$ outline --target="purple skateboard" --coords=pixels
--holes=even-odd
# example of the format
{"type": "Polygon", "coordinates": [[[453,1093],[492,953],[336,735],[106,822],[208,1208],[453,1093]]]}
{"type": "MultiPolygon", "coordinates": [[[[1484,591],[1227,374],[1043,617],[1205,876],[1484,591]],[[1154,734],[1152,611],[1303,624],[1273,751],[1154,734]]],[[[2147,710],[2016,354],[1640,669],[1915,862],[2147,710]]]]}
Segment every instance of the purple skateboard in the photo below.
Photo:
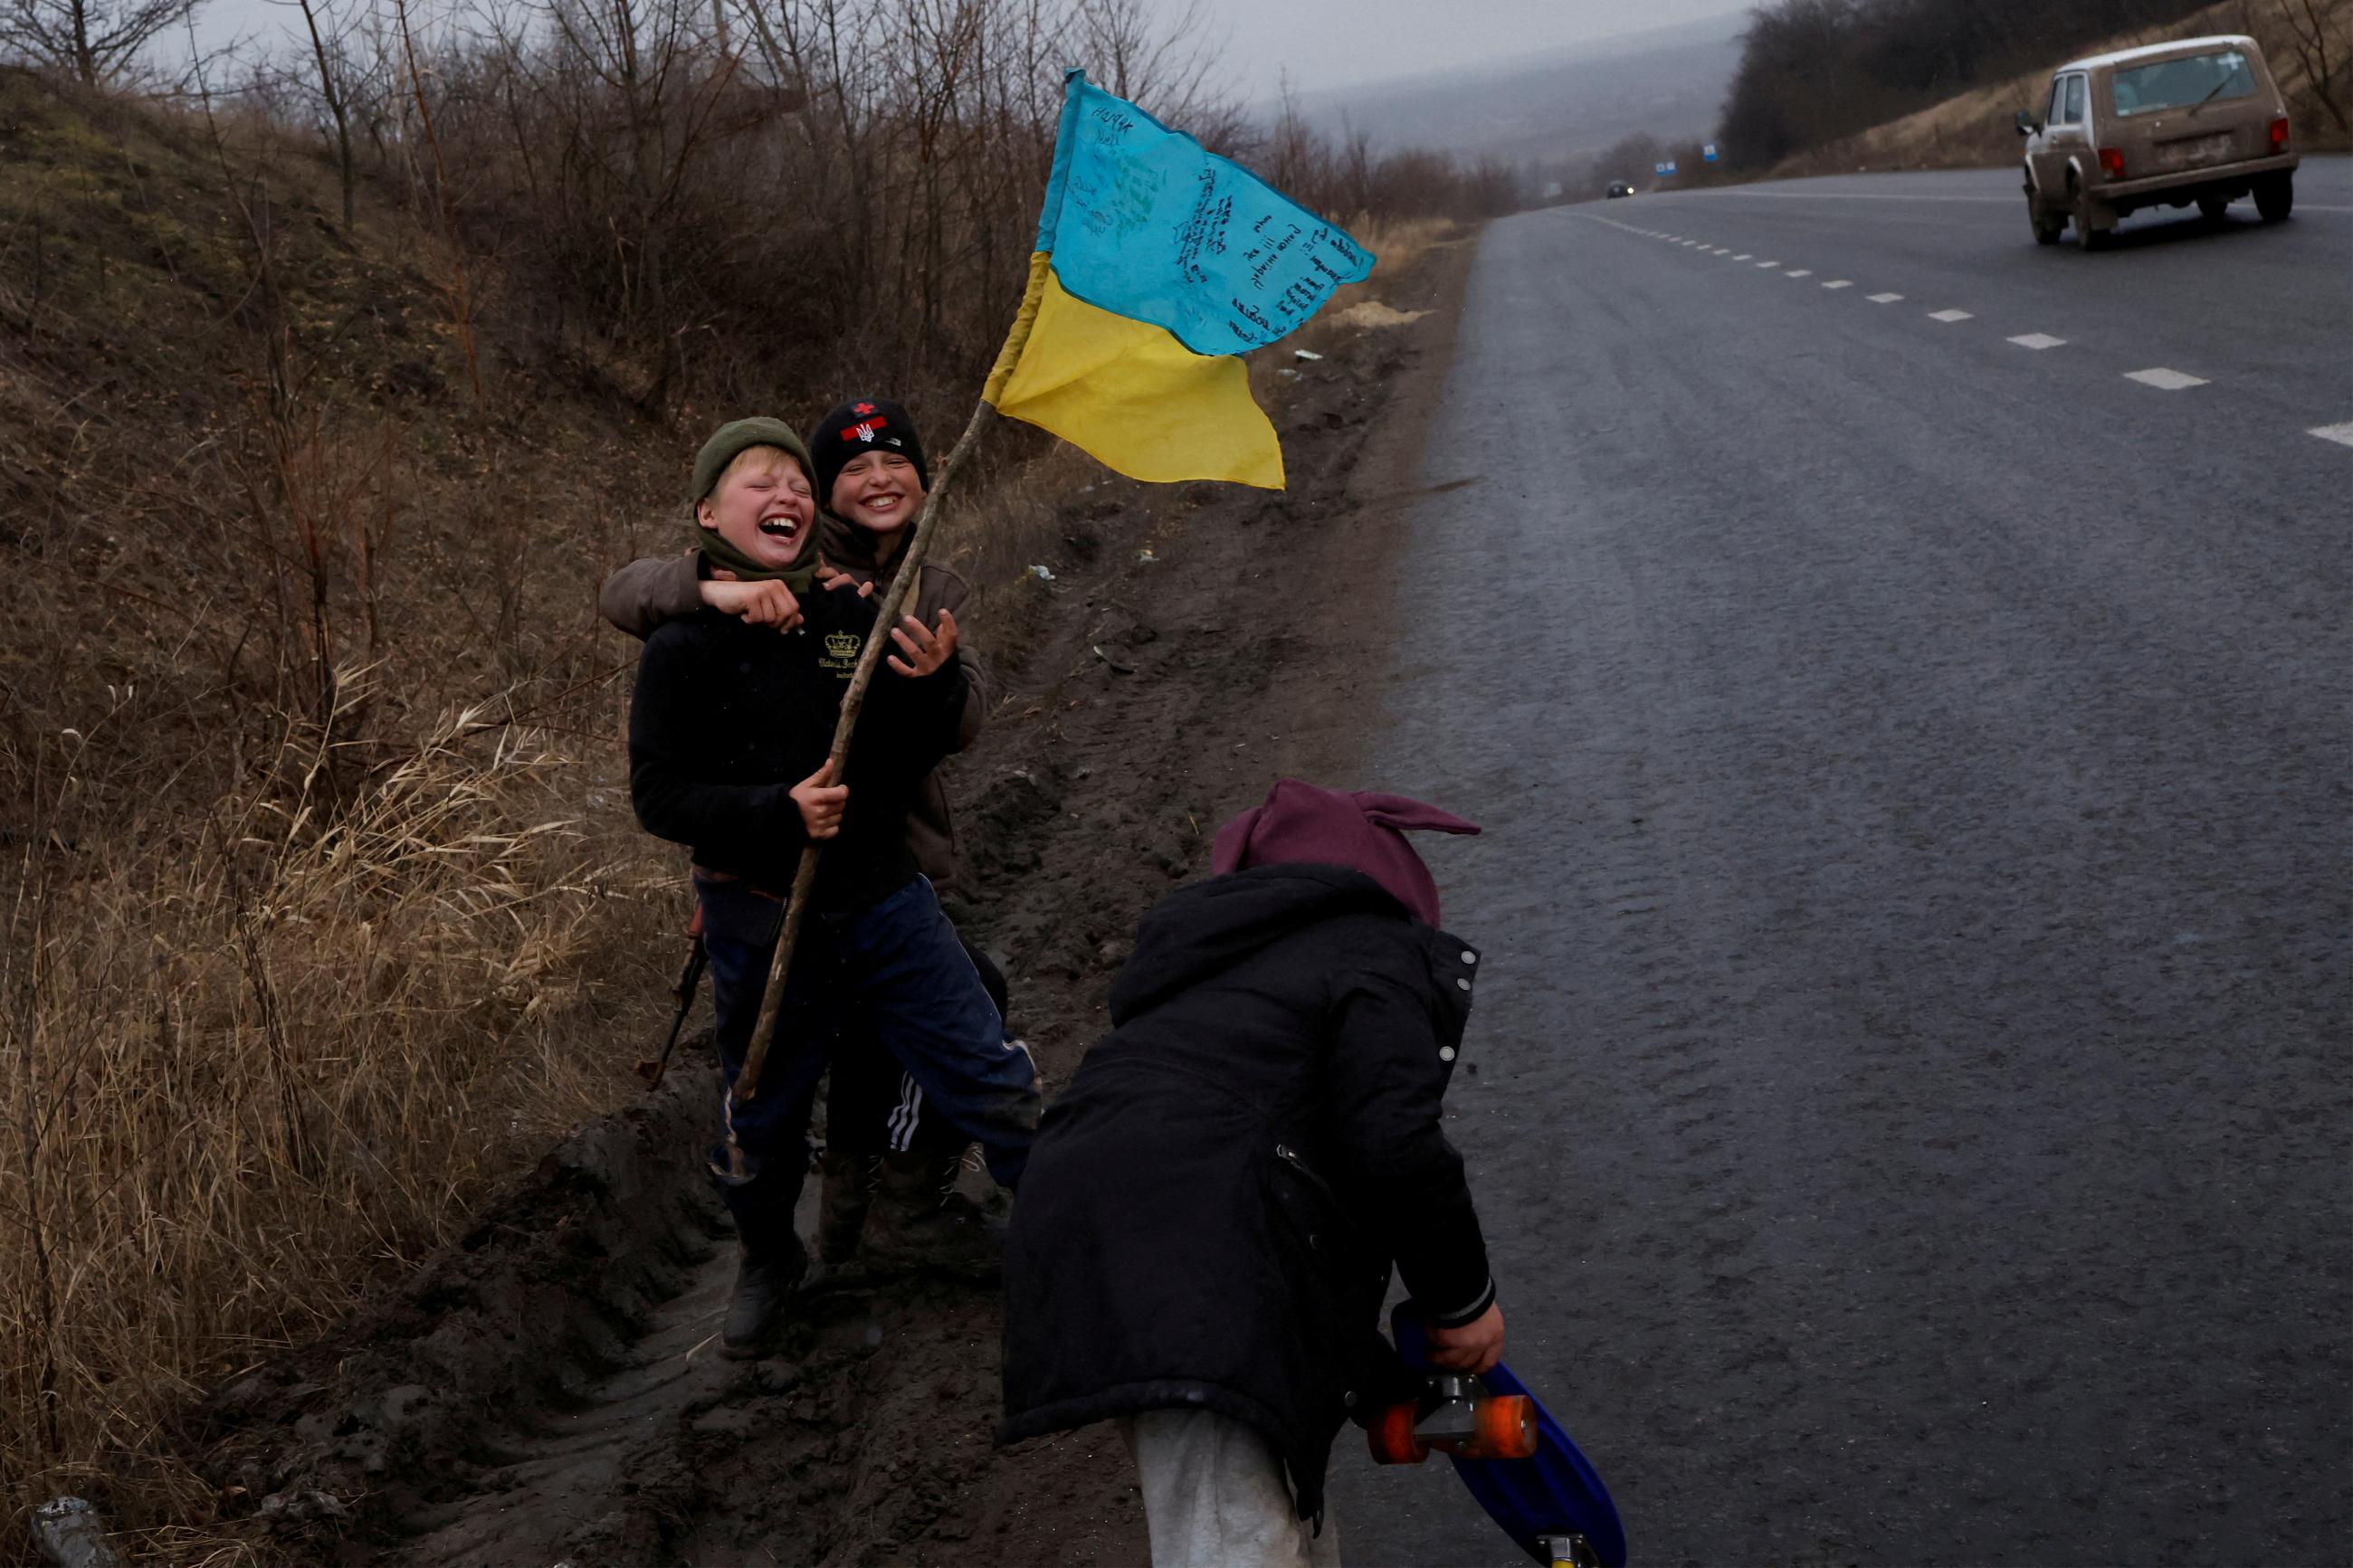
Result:
{"type": "Polygon", "coordinates": [[[1382,1462],[1415,1462],[1434,1447],[1446,1452],[1473,1499],[1534,1561],[1549,1568],[1624,1568],[1628,1550],[1621,1521],[1598,1472],[1525,1386],[1501,1363],[1477,1379],[1446,1373],[1429,1363],[1424,1329],[1405,1302],[1391,1312],[1392,1340],[1408,1368],[1430,1376],[1430,1391],[1412,1411],[1411,1424],[1400,1411],[1371,1428],[1375,1457],[1382,1462]]]}

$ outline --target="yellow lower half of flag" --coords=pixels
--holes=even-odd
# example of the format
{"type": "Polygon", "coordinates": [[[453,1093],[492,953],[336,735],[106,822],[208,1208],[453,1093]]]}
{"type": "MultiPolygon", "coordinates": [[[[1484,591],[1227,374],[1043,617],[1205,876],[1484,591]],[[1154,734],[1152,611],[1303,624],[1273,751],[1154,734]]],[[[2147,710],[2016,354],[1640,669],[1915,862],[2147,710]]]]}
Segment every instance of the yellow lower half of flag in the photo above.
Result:
{"type": "Polygon", "coordinates": [[[1162,327],[1103,310],[1067,294],[1054,275],[1047,253],[1033,255],[1028,295],[983,395],[999,413],[1042,427],[1121,473],[1145,481],[1224,480],[1279,490],[1285,484],[1280,445],[1271,423],[1251,397],[1246,368],[1238,357],[1195,354],[1162,327]]]}

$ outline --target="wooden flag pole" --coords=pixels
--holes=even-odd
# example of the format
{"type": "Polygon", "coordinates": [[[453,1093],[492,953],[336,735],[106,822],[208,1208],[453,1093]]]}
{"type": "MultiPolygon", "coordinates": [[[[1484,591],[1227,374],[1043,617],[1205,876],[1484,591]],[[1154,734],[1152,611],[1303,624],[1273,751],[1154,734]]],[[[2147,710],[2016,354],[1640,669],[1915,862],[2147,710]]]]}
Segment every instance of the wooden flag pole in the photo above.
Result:
{"type": "MultiPolygon", "coordinates": [[[[953,484],[997,411],[983,400],[949,453],[910,526],[909,537],[897,569],[878,606],[875,620],[843,697],[829,755],[837,783],[842,780],[847,755],[864,698],[904,605],[910,598],[936,530],[933,522],[953,484]]],[[[786,905],[784,922],[744,1062],[732,1090],[738,1104],[754,1099],[775,1029],[791,961],[803,925],[823,845],[812,840],[801,854],[786,905]]]]}

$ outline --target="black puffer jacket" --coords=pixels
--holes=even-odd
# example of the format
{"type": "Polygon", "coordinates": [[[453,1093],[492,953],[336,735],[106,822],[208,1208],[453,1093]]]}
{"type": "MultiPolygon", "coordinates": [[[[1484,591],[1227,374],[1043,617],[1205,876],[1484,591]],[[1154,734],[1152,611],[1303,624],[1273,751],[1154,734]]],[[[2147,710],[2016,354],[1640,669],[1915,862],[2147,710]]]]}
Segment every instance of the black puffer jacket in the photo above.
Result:
{"type": "Polygon", "coordinates": [[[1303,1518],[1320,1513],[1329,1449],[1346,1414],[1384,1404],[1402,1374],[1377,1326],[1392,1262],[1437,1322],[1467,1323],[1493,1301],[1493,1286],[1459,1155],[1440,1129],[1441,1102],[1467,1017],[1477,954],[1460,941],[1417,921],[1370,877],[1340,868],[1285,863],[1219,877],[1177,890],[1149,912],[1111,998],[1115,1032],[1094,1047],[1045,1118],[1015,1208],[1008,1242],[1004,1442],[1156,1407],[1204,1405],[1255,1426],[1283,1453],[1303,1518]]]}

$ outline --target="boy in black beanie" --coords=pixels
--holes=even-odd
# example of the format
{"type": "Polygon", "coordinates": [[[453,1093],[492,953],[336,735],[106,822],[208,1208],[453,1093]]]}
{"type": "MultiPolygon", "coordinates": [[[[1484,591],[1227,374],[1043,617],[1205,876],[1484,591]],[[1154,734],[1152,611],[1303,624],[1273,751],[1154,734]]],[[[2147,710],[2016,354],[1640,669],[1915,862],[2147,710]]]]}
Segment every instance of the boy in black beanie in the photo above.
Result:
{"type": "Polygon", "coordinates": [[[803,593],[805,623],[784,636],[712,608],[665,623],[646,640],[629,724],[633,804],[649,831],[692,846],[723,1076],[723,1128],[710,1162],[743,1239],[744,1259],[723,1333],[730,1353],[755,1353],[807,1265],[791,1220],[807,1163],[803,1142],[815,1089],[852,1010],[913,1079],[936,1115],[984,1145],[992,1175],[1008,1187],[1018,1178],[1039,1110],[1036,1072],[1026,1048],[1003,1037],[1002,1020],[916,865],[904,834],[908,805],[933,766],[955,743],[970,692],[950,618],[933,630],[911,616],[891,634],[898,650],[877,674],[841,780],[827,760],[842,692],[875,621],[872,601],[854,594],[807,594],[818,563],[807,448],[781,421],[747,419],[722,427],[696,458],[694,485],[697,556],[747,581],[777,581],[803,593]],[[799,852],[811,841],[826,845],[758,1093],[742,1102],[731,1091],[744,1059],[799,852]]]}

